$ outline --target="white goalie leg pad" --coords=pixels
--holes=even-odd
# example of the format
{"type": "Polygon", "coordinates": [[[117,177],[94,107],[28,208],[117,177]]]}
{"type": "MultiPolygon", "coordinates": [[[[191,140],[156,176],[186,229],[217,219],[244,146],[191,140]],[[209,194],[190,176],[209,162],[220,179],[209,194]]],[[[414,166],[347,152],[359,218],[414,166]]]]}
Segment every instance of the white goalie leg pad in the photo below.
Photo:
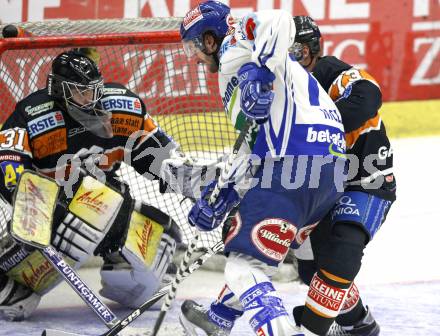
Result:
{"type": "Polygon", "coordinates": [[[225,278],[228,286],[236,296],[238,296],[244,309],[244,316],[254,331],[256,335],[279,336],[290,336],[295,334],[298,330],[294,323],[290,318],[286,310],[280,297],[274,288],[269,276],[275,271],[276,267],[271,267],[249,256],[235,253],[231,253],[227,261],[225,269],[225,278]]]}
{"type": "Polygon", "coordinates": [[[99,292],[102,296],[119,303],[125,307],[135,308],[144,302],[159,289],[160,281],[156,276],[153,271],[144,267],[136,269],[139,265],[136,261],[136,256],[129,252],[123,255],[127,259],[128,263],[104,264],[100,272],[102,289],[99,292]]]}
{"type": "Polygon", "coordinates": [[[122,262],[103,265],[100,273],[102,287],[100,294],[127,307],[136,308],[146,301],[162,286],[165,274],[175,248],[175,243],[172,239],[173,244],[161,242],[155,261],[151,267],[147,267],[143,261],[138,256],[127,249],[123,248],[121,252],[122,256],[128,262],[122,262]]]}
{"type": "Polygon", "coordinates": [[[9,278],[6,277],[2,280],[0,280],[0,312],[7,318],[13,321],[19,321],[29,317],[37,307],[40,301],[41,296],[33,292],[33,291],[9,278]]]}

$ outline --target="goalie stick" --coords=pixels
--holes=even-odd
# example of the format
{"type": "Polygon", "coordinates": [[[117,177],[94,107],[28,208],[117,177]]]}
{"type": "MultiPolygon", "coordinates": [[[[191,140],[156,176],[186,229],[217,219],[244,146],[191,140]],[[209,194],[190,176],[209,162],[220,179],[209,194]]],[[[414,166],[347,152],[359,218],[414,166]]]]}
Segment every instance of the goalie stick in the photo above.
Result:
{"type": "MultiPolygon", "coordinates": [[[[153,305],[169,292],[171,288],[171,284],[162,288],[147,301],[128,315],[125,318],[118,322],[106,332],[99,336],[115,336],[130,324],[153,305]]],[[[219,240],[216,244],[209,248],[200,256],[186,269],[182,273],[182,281],[205,263],[212,255],[216,254],[223,249],[223,242],[219,240]]],[[[85,336],[85,335],[73,333],[52,329],[46,329],[42,334],[42,336],[85,336]]],[[[138,328],[132,331],[135,333],[144,332],[148,331],[138,328]]]]}
{"type": "MultiPolygon", "coordinates": [[[[152,336],[156,336],[170,307],[176,296],[178,286],[182,281],[185,270],[194,251],[200,236],[200,234],[196,228],[196,232],[182,260],[177,273],[171,284],[171,289],[166,297],[164,302],[162,305],[161,310],[154,326],[152,336]]],[[[236,158],[243,143],[250,135],[254,127],[255,123],[252,119],[247,119],[239,135],[234,144],[232,153],[228,158],[227,164],[225,166],[224,171],[220,175],[219,180],[209,198],[209,203],[213,204],[216,200],[221,190],[226,183],[229,182],[229,171],[232,167],[233,162],[236,158]]],[[[215,245],[221,244],[223,247],[223,242],[219,241],[215,245]]]]}

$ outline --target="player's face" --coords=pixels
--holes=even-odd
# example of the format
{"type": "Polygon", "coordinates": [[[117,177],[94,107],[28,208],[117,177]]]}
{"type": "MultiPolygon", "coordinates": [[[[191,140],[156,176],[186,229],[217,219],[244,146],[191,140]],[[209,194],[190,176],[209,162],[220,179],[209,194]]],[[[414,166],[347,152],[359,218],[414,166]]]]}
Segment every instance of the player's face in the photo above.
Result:
{"type": "Polygon", "coordinates": [[[196,54],[195,56],[197,60],[197,63],[201,64],[199,63],[205,64],[208,66],[208,70],[212,73],[216,73],[218,70],[218,66],[213,56],[212,55],[208,55],[203,52],[199,50],[196,54]]]}
{"type": "Polygon", "coordinates": [[[102,83],[97,84],[88,86],[84,85],[68,84],[70,90],[71,96],[71,100],[76,103],[80,107],[93,107],[98,99],[102,96],[102,83]]]}
{"type": "Polygon", "coordinates": [[[204,41],[204,48],[200,41],[187,40],[189,41],[182,41],[183,46],[185,53],[188,58],[194,58],[200,64],[206,64],[210,72],[214,73],[218,71],[218,66],[216,61],[213,55],[216,51],[217,45],[214,38],[210,35],[206,35],[204,41]],[[202,52],[202,47],[204,50],[202,52]]]}
{"type": "MultiPolygon", "coordinates": [[[[299,45],[301,44],[297,44],[296,47],[298,50],[295,51],[297,55],[301,55],[301,59],[298,61],[306,70],[310,72],[312,71],[315,64],[316,63],[311,54],[310,51],[309,47],[305,44],[299,45]]],[[[288,52],[292,52],[290,48],[288,52]]]]}
{"type": "Polygon", "coordinates": [[[93,90],[84,90],[80,92],[80,90],[79,89],[75,87],[72,91],[72,98],[77,104],[81,106],[88,105],[92,102],[93,98],[93,90]]]}

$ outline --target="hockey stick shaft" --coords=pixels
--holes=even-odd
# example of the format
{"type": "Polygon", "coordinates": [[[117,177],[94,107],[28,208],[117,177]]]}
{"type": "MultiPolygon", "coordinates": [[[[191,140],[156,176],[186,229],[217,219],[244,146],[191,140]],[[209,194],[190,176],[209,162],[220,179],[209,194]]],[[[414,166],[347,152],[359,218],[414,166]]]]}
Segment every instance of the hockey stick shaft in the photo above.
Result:
{"type": "Polygon", "coordinates": [[[116,316],[99,298],[85,282],[81,279],[77,273],[64,259],[59,252],[57,252],[53,247],[49,246],[41,250],[46,258],[80,297],[91,309],[105,324],[109,328],[113,327],[119,320],[116,316]]]}
{"type": "Polygon", "coordinates": [[[234,161],[237,157],[240,149],[243,143],[250,135],[252,131],[255,124],[254,120],[246,119],[246,122],[234,144],[231,156],[229,155],[227,163],[224,170],[220,175],[219,180],[210,196],[209,202],[212,204],[216,201],[219,195],[221,190],[225,184],[229,182],[228,178],[229,171],[232,167],[234,161]]]}
{"type": "Polygon", "coordinates": [[[169,309],[175,297],[177,292],[177,288],[181,282],[184,278],[183,275],[188,266],[191,257],[196,247],[197,243],[199,239],[199,233],[196,231],[195,235],[191,241],[189,246],[185,252],[183,259],[181,261],[178,271],[171,284],[171,288],[168,292],[164,302],[162,305],[161,310],[155,324],[152,335],[153,336],[157,335],[158,332],[166,315],[166,313],[169,309]]]}
{"type": "MultiPolygon", "coordinates": [[[[170,309],[172,303],[176,296],[178,286],[182,280],[183,274],[195,249],[197,243],[199,239],[199,233],[197,230],[186,252],[178,270],[177,274],[173,280],[171,288],[161,308],[161,310],[154,326],[152,336],[156,336],[160,328],[168,310],[170,309]]],[[[220,176],[219,180],[209,198],[209,203],[212,204],[217,200],[221,190],[228,181],[227,177],[229,176],[229,171],[231,168],[233,163],[236,158],[241,147],[246,138],[250,135],[255,124],[254,120],[246,119],[245,124],[241,130],[239,135],[234,144],[232,153],[229,157],[224,171],[220,176]]]]}
{"type": "MultiPolygon", "coordinates": [[[[106,332],[99,336],[114,336],[130,325],[134,320],[146,311],[170,291],[172,285],[168,285],[160,290],[147,301],[128,315],[123,319],[117,323],[110,329],[106,332]]],[[[213,255],[216,254],[223,249],[223,241],[219,241],[200,256],[182,273],[182,281],[199,268],[213,255]]],[[[83,336],[80,334],[67,332],[51,329],[46,329],[41,336],[83,336]]]]}

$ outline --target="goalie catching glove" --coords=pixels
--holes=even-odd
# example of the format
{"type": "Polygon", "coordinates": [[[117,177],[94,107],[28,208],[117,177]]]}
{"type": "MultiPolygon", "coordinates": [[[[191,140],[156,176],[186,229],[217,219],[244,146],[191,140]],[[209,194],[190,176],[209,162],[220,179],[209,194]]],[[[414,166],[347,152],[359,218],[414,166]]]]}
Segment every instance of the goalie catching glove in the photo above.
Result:
{"type": "Polygon", "coordinates": [[[202,187],[206,185],[208,181],[212,180],[218,175],[222,165],[222,162],[203,163],[183,153],[176,148],[176,149],[171,150],[169,159],[165,159],[162,164],[160,180],[160,193],[173,192],[181,194],[186,197],[194,199],[200,198],[202,187]]]}

